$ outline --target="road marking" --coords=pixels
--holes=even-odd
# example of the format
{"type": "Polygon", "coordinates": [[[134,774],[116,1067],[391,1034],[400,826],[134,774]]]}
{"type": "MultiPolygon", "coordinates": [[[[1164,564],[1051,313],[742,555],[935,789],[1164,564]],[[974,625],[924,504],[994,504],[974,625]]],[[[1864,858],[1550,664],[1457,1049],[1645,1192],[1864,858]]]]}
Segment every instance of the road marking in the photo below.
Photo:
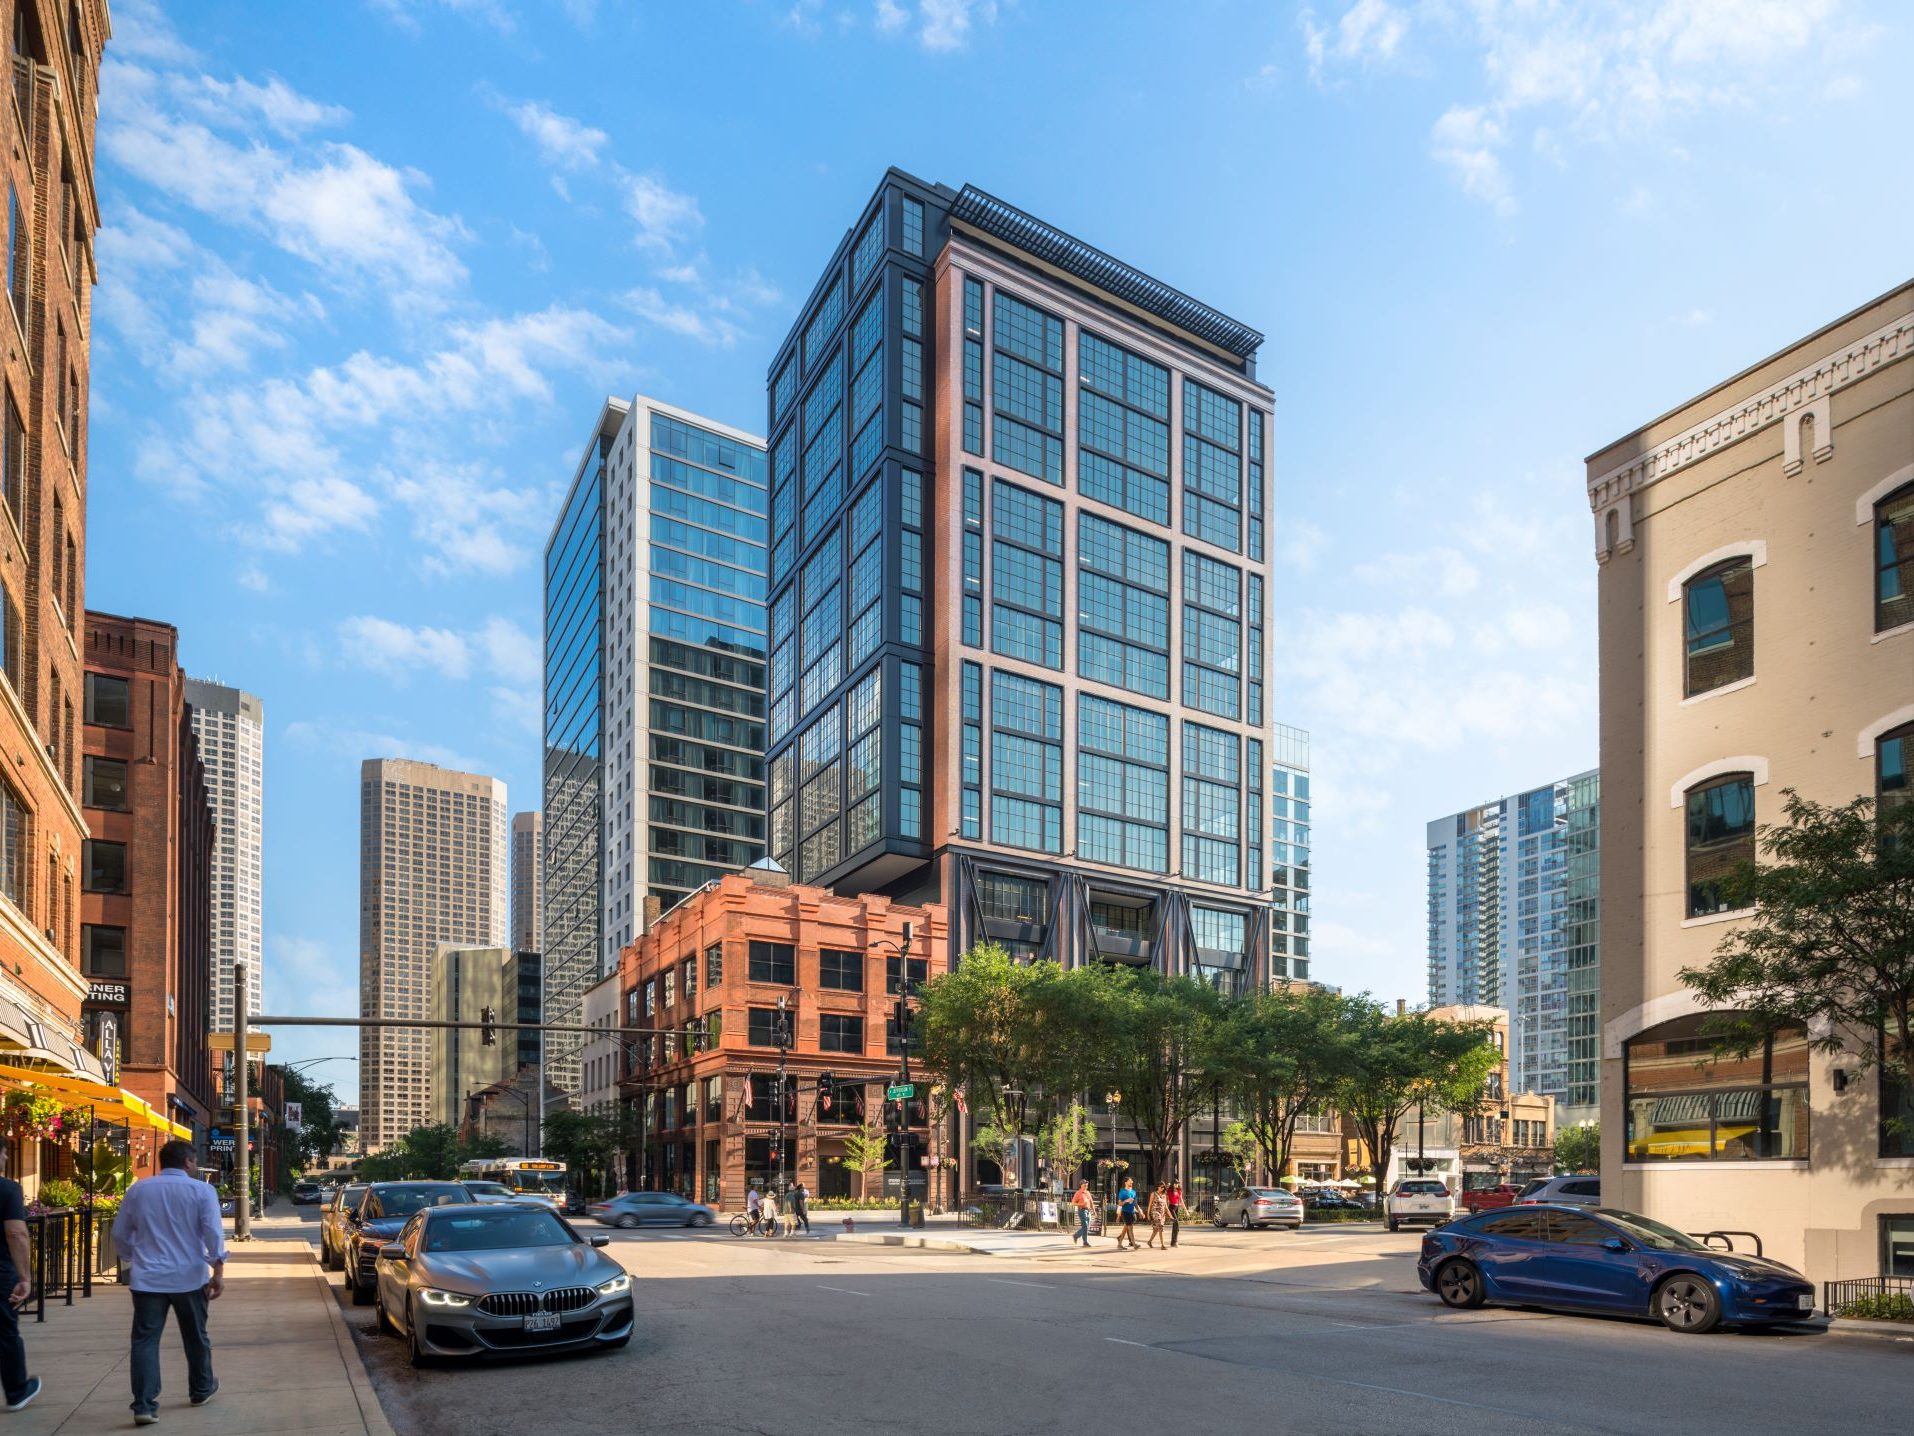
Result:
{"type": "Polygon", "coordinates": [[[989,1280],[998,1284],[1005,1284],[1036,1289],[1053,1290],[1058,1289],[1053,1285],[997,1278],[990,1278],[989,1280]]]}
{"type": "Polygon", "coordinates": [[[862,1297],[868,1297],[873,1294],[820,1284],[819,1289],[862,1297]]]}
{"type": "Polygon", "coordinates": [[[1150,1344],[1127,1340],[1122,1338],[1106,1337],[1105,1340],[1113,1343],[1118,1344],[1146,1349],[1155,1349],[1150,1344]]]}

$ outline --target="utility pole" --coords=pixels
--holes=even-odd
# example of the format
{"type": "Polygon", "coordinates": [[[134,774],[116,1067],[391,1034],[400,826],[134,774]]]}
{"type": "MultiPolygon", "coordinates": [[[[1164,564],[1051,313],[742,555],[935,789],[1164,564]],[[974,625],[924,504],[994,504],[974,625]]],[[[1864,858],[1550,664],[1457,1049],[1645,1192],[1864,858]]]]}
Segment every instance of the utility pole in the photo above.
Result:
{"type": "Polygon", "coordinates": [[[237,1181],[234,1240],[245,1241],[251,1238],[250,1187],[250,1124],[248,1082],[248,998],[246,965],[242,959],[234,963],[235,1018],[234,1023],[236,1117],[235,1148],[235,1170],[237,1181]]]}
{"type": "Polygon", "coordinates": [[[777,1000],[777,1014],[774,1026],[774,1038],[779,1051],[776,1098],[779,1129],[777,1179],[780,1198],[787,1189],[786,1171],[788,1158],[788,1117],[787,1058],[793,1039],[786,997],[780,996],[777,1000]]]}
{"type": "MultiPolygon", "coordinates": [[[[909,1065],[910,1025],[909,999],[911,992],[909,957],[913,932],[911,924],[905,923],[898,961],[899,974],[898,993],[894,1016],[899,1040],[900,1070],[899,1083],[908,1091],[911,1084],[909,1065]]],[[[911,1095],[899,1101],[898,1143],[900,1178],[900,1227],[908,1228],[910,1223],[910,1134],[909,1117],[911,1095]]]]}

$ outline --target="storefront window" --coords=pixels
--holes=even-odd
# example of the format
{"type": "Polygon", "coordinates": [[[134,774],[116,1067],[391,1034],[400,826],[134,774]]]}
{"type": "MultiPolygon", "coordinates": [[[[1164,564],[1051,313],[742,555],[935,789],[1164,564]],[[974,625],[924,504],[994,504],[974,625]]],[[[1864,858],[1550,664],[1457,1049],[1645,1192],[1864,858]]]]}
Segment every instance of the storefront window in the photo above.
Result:
{"type": "Polygon", "coordinates": [[[1627,1042],[1625,1050],[1627,1110],[1626,1156],[1632,1162],[1683,1160],[1805,1160],[1809,1155],[1808,1042],[1804,1027],[1785,1028],[1743,1056],[1717,1052],[1713,1041],[1702,1032],[1706,1016],[1699,1014],[1657,1026],[1627,1042]]]}
{"type": "Polygon", "coordinates": [[[1881,1220],[1882,1251],[1881,1256],[1881,1274],[1891,1276],[1914,1277],[1914,1214],[1885,1216],[1881,1220]]]}

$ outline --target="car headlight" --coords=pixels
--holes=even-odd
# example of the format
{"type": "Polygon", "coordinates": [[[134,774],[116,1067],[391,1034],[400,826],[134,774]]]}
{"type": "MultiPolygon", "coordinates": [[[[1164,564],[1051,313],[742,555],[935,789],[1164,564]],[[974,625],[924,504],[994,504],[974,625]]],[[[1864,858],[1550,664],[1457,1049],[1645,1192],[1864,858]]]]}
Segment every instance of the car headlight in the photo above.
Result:
{"type": "Polygon", "coordinates": [[[438,1289],[428,1289],[421,1290],[421,1299],[426,1306],[442,1308],[462,1308],[472,1305],[473,1298],[467,1295],[438,1289]]]}
{"type": "Polygon", "coordinates": [[[602,1295],[616,1295],[628,1291],[631,1281],[629,1274],[621,1274],[597,1286],[597,1290],[602,1295]]]}

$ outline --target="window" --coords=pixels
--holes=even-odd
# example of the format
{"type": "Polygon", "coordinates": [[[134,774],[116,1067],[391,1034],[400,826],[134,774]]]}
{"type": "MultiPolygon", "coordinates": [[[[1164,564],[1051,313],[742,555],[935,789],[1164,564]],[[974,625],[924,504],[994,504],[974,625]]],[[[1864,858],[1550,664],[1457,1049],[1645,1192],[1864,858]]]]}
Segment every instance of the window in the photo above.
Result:
{"type": "Polygon", "coordinates": [[[83,801],[86,806],[106,809],[125,810],[128,806],[127,765],[122,761],[88,755],[84,760],[83,801]]]}
{"type": "Polygon", "coordinates": [[[861,1054],[864,1046],[863,1019],[858,1015],[822,1013],[819,1020],[819,1050],[823,1052],[861,1054]]]}
{"type": "Polygon", "coordinates": [[[705,972],[705,985],[707,989],[716,989],[722,981],[722,943],[714,943],[707,947],[704,954],[705,972]]]}
{"type": "Polygon", "coordinates": [[[1910,784],[1909,768],[1910,758],[1914,758],[1914,722],[1881,735],[1876,742],[1876,795],[1877,817],[1883,823],[1914,804],[1914,785],[1910,784]]]}
{"type": "Polygon", "coordinates": [[[130,727],[130,683],[126,678],[91,672],[85,673],[84,720],[90,724],[123,728],[130,727]]]}
{"type": "Polygon", "coordinates": [[[82,931],[82,973],[89,978],[123,979],[127,976],[125,943],[126,931],[124,927],[84,924],[82,931]]]}
{"type": "Polygon", "coordinates": [[[822,988],[859,992],[863,990],[864,956],[862,952],[824,948],[819,952],[819,984],[822,988]]]}
{"type": "Polygon", "coordinates": [[[1241,454],[1242,404],[1191,380],[1185,380],[1183,422],[1184,533],[1235,552],[1242,550],[1243,467],[1241,454]]]}
{"type": "Polygon", "coordinates": [[[29,812],[10,786],[0,782],[0,892],[17,906],[24,906],[29,879],[29,812]]]}
{"type": "Polygon", "coordinates": [[[4,500],[17,525],[24,523],[23,509],[24,493],[27,471],[26,432],[10,390],[4,402],[4,435],[0,439],[0,483],[4,488],[4,500]]]}
{"type": "Polygon", "coordinates": [[[1048,888],[1044,880],[1001,873],[980,873],[977,878],[977,896],[983,918],[1028,926],[1040,926],[1048,921],[1048,888]]]}
{"type": "Polygon", "coordinates": [[[990,784],[994,795],[991,802],[991,842],[1051,853],[1061,852],[1062,748],[1062,690],[1057,686],[1000,671],[991,672],[990,784]]]}
{"type": "Polygon", "coordinates": [[[1539,1211],[1524,1211],[1518,1210],[1495,1214],[1472,1225],[1474,1231],[1500,1239],[1507,1239],[1540,1241],[1545,1239],[1546,1213],[1539,1211]]]}
{"type": "Polygon", "coordinates": [[[1063,391],[1063,322],[1000,291],[994,294],[992,391],[993,411],[993,456],[998,463],[1059,486],[1062,482],[1063,391]]]}
{"type": "Polygon", "coordinates": [[[992,651],[1055,670],[1062,668],[1063,612],[1063,533],[1062,504],[1000,480],[992,484],[992,651]]]}
{"type": "MultiPolygon", "coordinates": [[[[756,1047],[778,1047],[780,1014],[776,1008],[748,1008],[747,1044],[756,1047]]],[[[785,1020],[788,1027],[788,1015],[785,1020]]]]}
{"type": "Polygon", "coordinates": [[[27,293],[30,269],[28,248],[29,238],[26,216],[17,191],[10,187],[7,254],[7,284],[16,319],[24,331],[28,321],[27,293]]]}
{"type": "MultiPolygon", "coordinates": [[[[928,979],[928,959],[910,958],[908,962],[908,978],[912,991],[916,992],[928,979]]],[[[903,960],[893,955],[886,958],[886,993],[894,997],[900,992],[899,978],[903,960]]]]}
{"type": "Polygon", "coordinates": [[[1878,633],[1914,621],[1914,484],[1908,484],[1875,505],[1877,543],[1875,628],[1878,633]]]}
{"type": "Polygon", "coordinates": [[[1168,870],[1168,719],[1164,715],[1084,694],[1079,697],[1078,760],[1078,849],[1084,859],[1159,873],[1168,870]]]}
{"type": "Polygon", "coordinates": [[[1880,1274],[1914,1278],[1914,1215],[1893,1215],[1880,1218],[1881,1243],[1880,1274]]]}
{"type": "Polygon", "coordinates": [[[1686,805],[1687,840],[1687,917],[1706,916],[1730,910],[1729,879],[1739,868],[1756,860],[1754,785],[1752,773],[1727,774],[1688,791],[1686,805]]]}
{"type": "Polygon", "coordinates": [[[1160,525],[1169,522],[1169,371],[1085,331],[1080,331],[1079,484],[1084,495],[1160,525]]]}
{"type": "Polygon", "coordinates": [[[93,893],[123,893],[127,891],[126,876],[127,849],[124,843],[89,838],[85,843],[85,891],[93,893]]]}
{"type": "Polygon", "coordinates": [[[755,983],[795,985],[795,948],[790,944],[753,941],[749,947],[749,980],[755,983]]]}
{"type": "Polygon", "coordinates": [[[1629,1162],[1806,1159],[1809,1153],[1808,1038],[1804,1027],[1785,1027],[1741,1056],[1719,1050],[1703,1031],[1704,1015],[1696,1014],[1653,1027],[1624,1044],[1626,1107],[1625,1157],[1629,1162]]]}
{"type": "Polygon", "coordinates": [[[1684,589],[1686,696],[1695,696],[1753,676],[1754,670],[1753,562],[1745,554],[1720,563],[1689,580],[1684,589]]]}

